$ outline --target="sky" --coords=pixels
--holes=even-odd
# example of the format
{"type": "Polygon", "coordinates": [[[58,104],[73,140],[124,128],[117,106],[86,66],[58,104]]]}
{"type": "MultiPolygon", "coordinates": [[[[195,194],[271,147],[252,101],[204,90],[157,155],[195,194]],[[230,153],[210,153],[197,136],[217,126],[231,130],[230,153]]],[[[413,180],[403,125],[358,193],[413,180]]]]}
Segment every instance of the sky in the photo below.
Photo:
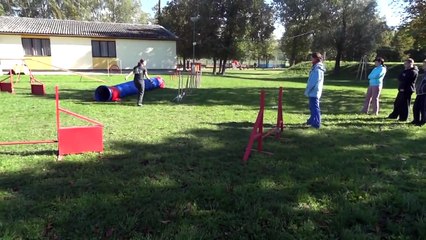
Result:
{"type": "MultiPolygon", "coordinates": [[[[380,16],[386,19],[387,24],[392,27],[394,26],[398,26],[401,21],[401,17],[398,12],[401,11],[399,6],[395,6],[397,5],[391,2],[395,0],[377,0],[379,12],[380,16]]],[[[142,6],[142,10],[154,16],[154,13],[152,9],[159,1],[153,0],[141,0],[142,6]]],[[[275,25],[274,37],[277,39],[280,39],[284,31],[284,27],[278,21],[275,25]]],[[[163,0],[161,2],[162,7],[166,6],[167,1],[163,0]]],[[[272,2],[272,0],[265,0],[268,2],[272,2]]]]}

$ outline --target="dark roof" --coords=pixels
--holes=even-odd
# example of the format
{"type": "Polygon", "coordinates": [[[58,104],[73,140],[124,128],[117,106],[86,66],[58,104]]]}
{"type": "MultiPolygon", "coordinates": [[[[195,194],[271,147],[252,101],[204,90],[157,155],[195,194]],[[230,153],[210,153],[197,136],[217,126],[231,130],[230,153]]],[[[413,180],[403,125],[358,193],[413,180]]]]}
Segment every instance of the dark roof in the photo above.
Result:
{"type": "Polygon", "coordinates": [[[48,19],[34,18],[10,17],[0,16],[0,33],[11,34],[55,35],[64,36],[93,37],[119,38],[132,39],[168,40],[176,40],[178,37],[160,25],[148,25],[125,23],[114,23],[98,22],[82,21],[68,20],[48,19]]]}

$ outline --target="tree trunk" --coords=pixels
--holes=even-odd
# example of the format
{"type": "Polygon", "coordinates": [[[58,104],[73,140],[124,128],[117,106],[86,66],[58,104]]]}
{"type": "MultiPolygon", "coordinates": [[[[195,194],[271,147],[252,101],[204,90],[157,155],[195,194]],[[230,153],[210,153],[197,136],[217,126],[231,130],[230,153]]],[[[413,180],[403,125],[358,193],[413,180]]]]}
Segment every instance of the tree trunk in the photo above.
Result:
{"type": "Polygon", "coordinates": [[[292,42],[292,46],[290,60],[290,66],[292,66],[296,64],[296,38],[293,38],[292,42]]]}
{"type": "Polygon", "coordinates": [[[183,57],[183,61],[182,68],[183,71],[186,71],[186,59],[187,58],[183,57]]]}
{"type": "Polygon", "coordinates": [[[336,58],[335,61],[334,72],[332,73],[337,74],[340,72],[340,64],[342,56],[342,51],[340,47],[338,47],[337,50],[336,58]]]}
{"type": "Polygon", "coordinates": [[[217,60],[215,56],[213,59],[213,69],[212,74],[215,75],[216,73],[216,66],[217,60]]]}
{"type": "Polygon", "coordinates": [[[227,61],[227,57],[226,56],[223,60],[222,65],[221,74],[224,75],[225,73],[226,65],[227,61]]]}
{"type": "Polygon", "coordinates": [[[338,38],[336,50],[337,50],[336,58],[335,63],[334,74],[338,74],[340,71],[340,64],[343,54],[345,44],[346,40],[346,32],[347,28],[346,17],[346,9],[344,9],[342,17],[342,32],[340,37],[338,38]]]}

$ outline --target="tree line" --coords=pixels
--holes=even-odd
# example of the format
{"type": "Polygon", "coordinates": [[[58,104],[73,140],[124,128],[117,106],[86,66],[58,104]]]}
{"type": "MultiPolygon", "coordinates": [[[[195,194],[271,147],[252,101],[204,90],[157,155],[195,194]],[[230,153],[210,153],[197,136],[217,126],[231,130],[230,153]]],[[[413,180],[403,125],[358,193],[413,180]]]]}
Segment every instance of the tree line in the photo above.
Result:
{"type": "Polygon", "coordinates": [[[399,61],[409,56],[418,61],[426,57],[426,2],[422,0],[394,0],[392,4],[403,4],[405,18],[402,24],[396,28],[390,28],[379,14],[376,0],[197,0],[172,0],[160,8],[161,1],[158,1],[155,19],[149,19],[148,15],[141,11],[141,3],[137,0],[32,0],[2,0],[0,6],[0,15],[113,22],[147,23],[149,21],[162,25],[179,37],[177,48],[178,56],[184,59],[191,59],[195,50],[195,59],[206,58],[213,59],[215,67],[212,72],[224,73],[226,64],[230,59],[266,61],[271,58],[276,42],[272,37],[275,22],[280,22],[286,29],[278,44],[292,65],[307,59],[309,51],[319,51],[325,53],[327,58],[335,60],[334,69],[339,72],[341,61],[358,61],[364,56],[373,57],[380,54],[388,61],[399,61]]]}
{"type": "MultiPolygon", "coordinates": [[[[426,49],[420,40],[422,33],[424,40],[425,26],[425,2],[421,0],[411,0],[405,10],[406,16],[405,23],[396,28],[388,27],[384,19],[378,15],[377,1],[373,0],[311,0],[307,1],[299,0],[273,0],[277,8],[281,21],[284,25],[286,30],[281,42],[281,46],[292,63],[296,63],[306,58],[306,54],[311,50],[326,52],[328,59],[335,59],[334,72],[340,71],[340,64],[341,60],[358,61],[365,56],[372,58],[379,54],[388,61],[400,61],[409,56],[414,57],[419,61],[425,58],[426,49]],[[299,37],[291,37],[310,30],[312,34],[299,37]]],[[[393,4],[402,4],[398,1],[393,1],[393,4]]]]}
{"type": "Polygon", "coordinates": [[[272,34],[274,30],[274,12],[272,6],[267,4],[262,0],[172,0],[161,10],[161,16],[157,16],[159,23],[179,36],[178,53],[184,60],[192,58],[193,50],[193,41],[195,40],[195,50],[196,58],[206,58],[213,59],[213,73],[218,72],[223,74],[226,68],[225,66],[229,59],[258,59],[269,58],[271,54],[272,42],[272,34]],[[216,71],[216,65],[220,67],[216,71]]]}
{"type": "Polygon", "coordinates": [[[0,4],[0,15],[14,16],[36,18],[67,19],[71,20],[94,21],[130,23],[148,23],[148,14],[141,11],[141,6],[140,1],[136,0],[61,0],[2,0],[0,4]]]}

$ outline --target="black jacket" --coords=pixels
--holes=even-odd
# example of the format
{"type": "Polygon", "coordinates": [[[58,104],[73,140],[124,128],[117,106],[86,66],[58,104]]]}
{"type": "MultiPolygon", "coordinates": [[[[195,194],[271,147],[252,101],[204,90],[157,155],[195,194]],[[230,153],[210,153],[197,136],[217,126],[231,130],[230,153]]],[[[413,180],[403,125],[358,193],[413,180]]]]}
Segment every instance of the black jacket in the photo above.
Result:
{"type": "Polygon", "coordinates": [[[422,80],[421,81],[418,85],[416,91],[417,95],[425,95],[426,93],[426,73],[425,73],[422,80]]]}
{"type": "Polygon", "coordinates": [[[402,72],[399,76],[398,78],[399,82],[398,90],[402,90],[403,88],[404,92],[414,93],[416,89],[415,87],[415,83],[417,79],[418,75],[418,70],[417,66],[412,67],[414,68],[407,69],[402,72]]]}

